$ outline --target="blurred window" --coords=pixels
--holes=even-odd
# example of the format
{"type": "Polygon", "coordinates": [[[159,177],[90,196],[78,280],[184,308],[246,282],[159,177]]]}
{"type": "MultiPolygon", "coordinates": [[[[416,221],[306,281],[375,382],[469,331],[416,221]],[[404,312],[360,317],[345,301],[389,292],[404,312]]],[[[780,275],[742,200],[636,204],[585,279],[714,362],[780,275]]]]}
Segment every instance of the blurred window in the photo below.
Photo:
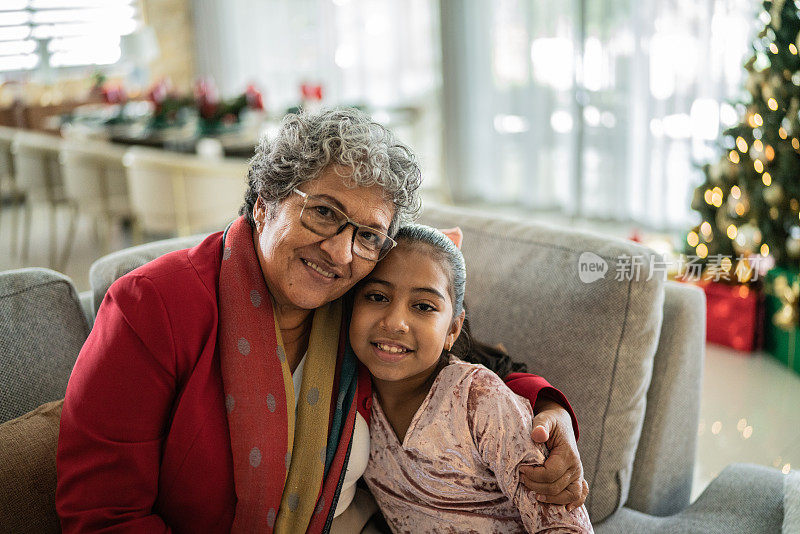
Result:
{"type": "Polygon", "coordinates": [[[0,71],[22,71],[40,68],[94,65],[106,65],[115,63],[121,58],[120,41],[122,36],[134,32],[139,18],[138,0],[1,0],[0,5],[0,71]]]}
{"type": "Polygon", "coordinates": [[[657,229],[683,229],[697,216],[690,208],[692,190],[704,177],[696,165],[715,157],[716,140],[727,115],[735,114],[726,101],[742,98],[743,65],[758,27],[757,5],[748,0],[581,0],[574,2],[504,0],[460,2],[442,0],[443,65],[453,70],[443,81],[443,108],[446,139],[458,139],[445,142],[446,175],[456,201],[511,204],[596,219],[636,222],[657,229]]]}

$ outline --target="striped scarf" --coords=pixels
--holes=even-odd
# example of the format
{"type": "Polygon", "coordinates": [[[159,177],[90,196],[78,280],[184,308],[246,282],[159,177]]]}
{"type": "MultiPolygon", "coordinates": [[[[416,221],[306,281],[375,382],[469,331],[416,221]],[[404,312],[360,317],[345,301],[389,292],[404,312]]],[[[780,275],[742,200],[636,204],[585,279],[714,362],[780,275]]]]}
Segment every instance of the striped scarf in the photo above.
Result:
{"type": "Polygon", "coordinates": [[[219,285],[219,319],[218,344],[230,435],[237,500],[232,532],[277,532],[281,533],[322,532],[329,528],[344,475],[355,418],[356,363],[352,354],[344,351],[346,331],[342,316],[342,304],[339,299],[314,311],[297,410],[291,371],[286,359],[271,297],[267,288],[254,247],[252,230],[244,217],[240,217],[226,231],[219,285]]]}

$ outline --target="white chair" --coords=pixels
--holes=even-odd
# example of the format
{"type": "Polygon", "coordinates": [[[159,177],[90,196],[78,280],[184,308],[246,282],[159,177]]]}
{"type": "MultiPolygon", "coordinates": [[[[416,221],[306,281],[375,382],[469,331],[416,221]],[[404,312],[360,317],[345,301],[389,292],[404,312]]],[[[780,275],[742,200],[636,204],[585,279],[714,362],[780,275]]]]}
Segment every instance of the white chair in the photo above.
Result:
{"type": "MultiPolygon", "coordinates": [[[[32,205],[38,203],[47,204],[50,224],[49,247],[50,267],[63,270],[63,265],[57,261],[58,256],[57,215],[57,208],[67,203],[64,193],[59,160],[59,154],[62,141],[60,137],[27,130],[21,130],[13,136],[12,150],[17,187],[24,191],[26,196],[26,221],[22,257],[23,264],[27,262],[31,233],[32,205]]],[[[74,233],[74,217],[70,217],[69,237],[74,233]]]]}
{"type": "Polygon", "coordinates": [[[158,236],[174,235],[185,236],[200,232],[221,229],[236,216],[244,197],[248,164],[246,160],[202,157],[134,146],[125,154],[124,163],[127,171],[129,197],[137,231],[158,236]]]}
{"type": "Polygon", "coordinates": [[[12,254],[16,254],[18,233],[18,217],[25,205],[25,193],[17,186],[15,177],[12,150],[13,137],[21,130],[0,125],[0,223],[3,213],[7,211],[11,212],[11,237],[10,242],[12,254]]]}
{"type": "MultiPolygon", "coordinates": [[[[60,158],[65,196],[70,203],[76,216],[85,215],[92,217],[95,235],[100,246],[100,254],[108,254],[110,247],[110,240],[113,226],[131,215],[128,196],[126,170],[122,163],[126,148],[107,142],[83,139],[67,139],[62,144],[60,158]]],[[[64,261],[69,256],[71,239],[64,249],[64,261]]]]}

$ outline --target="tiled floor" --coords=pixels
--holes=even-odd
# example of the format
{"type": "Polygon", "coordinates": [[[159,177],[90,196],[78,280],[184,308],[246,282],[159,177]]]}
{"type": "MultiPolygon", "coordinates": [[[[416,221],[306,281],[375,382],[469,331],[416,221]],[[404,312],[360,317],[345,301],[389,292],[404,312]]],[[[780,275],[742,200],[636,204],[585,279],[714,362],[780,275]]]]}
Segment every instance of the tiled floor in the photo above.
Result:
{"type": "Polygon", "coordinates": [[[707,345],[703,382],[700,420],[698,431],[698,446],[693,497],[697,496],[726,465],[733,462],[747,462],[771,466],[787,471],[800,468],[800,375],[791,372],[766,353],[744,353],[713,345],[707,345]]]}
{"type": "MultiPolygon", "coordinates": [[[[707,349],[703,385],[698,451],[693,496],[697,496],[725,465],[734,462],[750,462],[779,468],[800,467],[800,375],[791,373],[766,354],[746,354],[715,346],[709,345],[707,349]]],[[[79,222],[77,236],[70,260],[63,272],[72,278],[79,291],[89,289],[88,272],[91,263],[101,254],[95,243],[90,221],[84,219],[79,222]]],[[[34,226],[29,266],[47,266],[48,250],[47,217],[43,211],[37,210],[34,217],[34,226]]],[[[0,270],[21,267],[20,259],[10,252],[10,212],[0,212],[0,270]]],[[[600,230],[619,237],[630,234],[630,229],[622,226],[604,226],[600,230]]],[[[59,220],[59,246],[63,246],[67,224],[66,216],[62,214],[59,220]]],[[[119,248],[130,245],[130,241],[118,231],[115,235],[113,246],[119,248]]]]}

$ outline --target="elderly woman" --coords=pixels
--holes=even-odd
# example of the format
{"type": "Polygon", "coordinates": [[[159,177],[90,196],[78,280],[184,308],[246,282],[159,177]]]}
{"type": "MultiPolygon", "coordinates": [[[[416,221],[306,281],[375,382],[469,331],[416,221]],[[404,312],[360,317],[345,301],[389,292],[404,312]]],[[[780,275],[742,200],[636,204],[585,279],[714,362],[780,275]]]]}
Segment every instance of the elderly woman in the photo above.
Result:
{"type": "MultiPolygon", "coordinates": [[[[391,133],[358,111],[342,109],[287,117],[275,141],[262,143],[250,167],[248,192],[239,218],[224,232],[212,234],[196,247],[168,254],[119,279],[108,292],[71,375],[63,408],[57,458],[58,483],[56,502],[64,532],[112,531],[117,532],[325,532],[353,498],[354,484],[367,462],[370,379],[343,349],[347,330],[340,298],[390,250],[400,221],[416,213],[421,174],[409,149],[396,141],[391,133]]],[[[539,440],[549,439],[553,457],[541,472],[532,472],[529,486],[555,502],[581,504],[586,496],[569,412],[538,393],[547,389],[550,398],[561,398],[543,379],[527,375],[512,381],[538,410],[539,440]]]]}

